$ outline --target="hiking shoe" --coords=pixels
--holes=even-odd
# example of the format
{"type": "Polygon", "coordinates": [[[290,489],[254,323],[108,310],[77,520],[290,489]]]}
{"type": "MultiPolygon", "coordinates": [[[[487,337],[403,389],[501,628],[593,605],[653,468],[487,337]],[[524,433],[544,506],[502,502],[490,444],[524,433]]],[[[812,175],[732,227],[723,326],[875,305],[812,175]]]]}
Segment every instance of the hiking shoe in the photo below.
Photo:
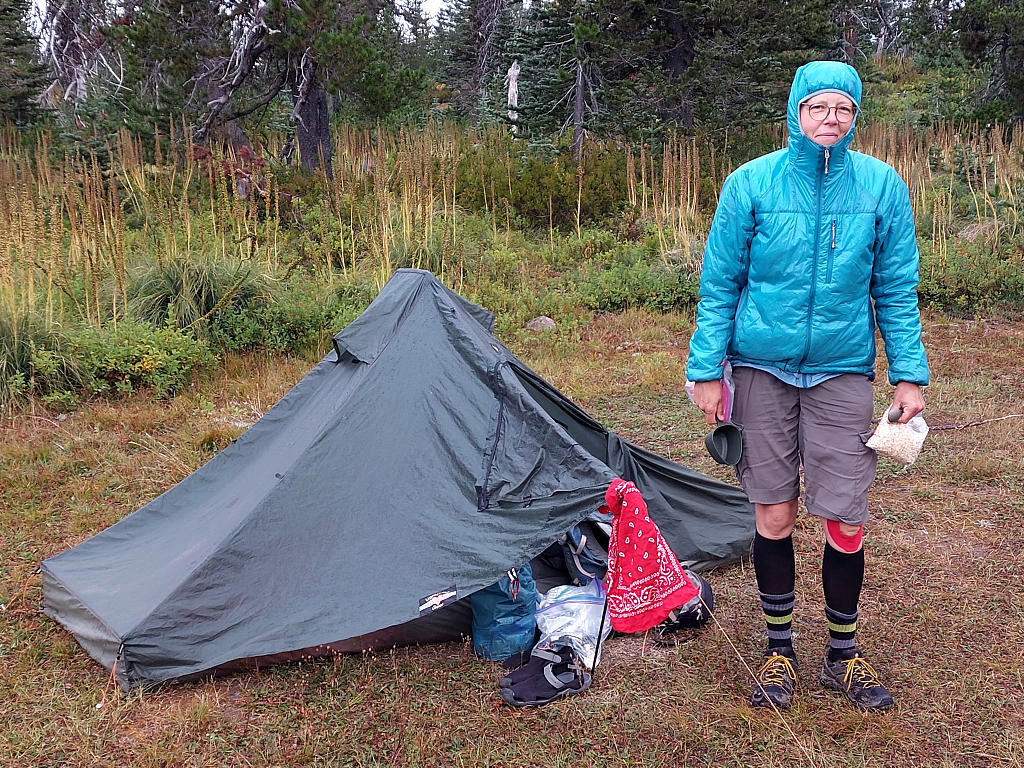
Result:
{"type": "Polygon", "coordinates": [[[499,679],[499,688],[509,688],[519,684],[526,679],[543,675],[545,666],[552,664],[568,664],[574,657],[572,649],[567,646],[559,648],[535,649],[534,650],[527,663],[499,679]]]}
{"type": "Polygon", "coordinates": [[[763,662],[757,673],[750,700],[752,707],[768,707],[789,708],[796,685],[797,658],[791,646],[770,648],[765,653],[763,662]]]}
{"type": "Polygon", "coordinates": [[[499,690],[501,699],[515,707],[540,706],[564,697],[581,693],[589,689],[593,677],[584,670],[582,663],[571,653],[567,662],[546,662],[540,675],[525,678],[509,686],[501,686],[499,690]]]}
{"type": "Polygon", "coordinates": [[[859,649],[853,647],[847,657],[829,661],[827,648],[819,682],[827,688],[842,692],[857,708],[867,712],[887,710],[894,706],[893,697],[880,681],[874,669],[860,653],[859,649]]]}

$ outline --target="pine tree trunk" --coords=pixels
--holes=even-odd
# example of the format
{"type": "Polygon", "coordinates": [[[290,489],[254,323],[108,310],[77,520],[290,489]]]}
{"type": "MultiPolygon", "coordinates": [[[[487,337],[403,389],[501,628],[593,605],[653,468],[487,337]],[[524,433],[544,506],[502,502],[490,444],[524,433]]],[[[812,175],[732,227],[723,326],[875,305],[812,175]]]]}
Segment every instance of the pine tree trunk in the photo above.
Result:
{"type": "Polygon", "coordinates": [[[585,134],[584,122],[585,114],[585,90],[586,84],[582,61],[577,58],[577,70],[575,88],[573,112],[573,127],[574,131],[572,149],[574,159],[579,162],[581,155],[583,142],[585,134]]]}
{"type": "Polygon", "coordinates": [[[294,104],[298,105],[295,114],[295,131],[302,165],[306,170],[315,171],[322,166],[327,178],[333,178],[332,155],[333,149],[326,92],[318,76],[314,72],[309,78],[304,100],[300,91],[302,83],[293,81],[291,90],[294,104]]]}
{"type": "Polygon", "coordinates": [[[853,9],[848,7],[843,14],[842,31],[843,40],[842,45],[843,56],[846,63],[853,65],[856,51],[859,43],[859,32],[857,26],[857,20],[853,9]]]}
{"type": "MultiPolygon", "coordinates": [[[[667,53],[665,60],[665,67],[670,80],[679,80],[693,64],[696,57],[696,44],[693,30],[690,24],[686,23],[679,13],[666,12],[663,17],[665,24],[674,43],[667,53]]],[[[694,121],[693,87],[682,90],[678,104],[672,110],[673,117],[688,129],[693,127],[694,121]]]]}

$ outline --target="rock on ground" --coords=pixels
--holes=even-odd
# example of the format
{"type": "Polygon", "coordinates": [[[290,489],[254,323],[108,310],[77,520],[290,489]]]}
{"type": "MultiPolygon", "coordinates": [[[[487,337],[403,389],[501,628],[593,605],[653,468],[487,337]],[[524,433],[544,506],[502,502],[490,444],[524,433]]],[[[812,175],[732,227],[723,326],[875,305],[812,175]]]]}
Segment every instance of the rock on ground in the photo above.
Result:
{"type": "Polygon", "coordinates": [[[539,316],[532,319],[525,324],[525,328],[534,331],[540,331],[554,329],[556,325],[555,321],[551,318],[547,316],[539,316]]]}

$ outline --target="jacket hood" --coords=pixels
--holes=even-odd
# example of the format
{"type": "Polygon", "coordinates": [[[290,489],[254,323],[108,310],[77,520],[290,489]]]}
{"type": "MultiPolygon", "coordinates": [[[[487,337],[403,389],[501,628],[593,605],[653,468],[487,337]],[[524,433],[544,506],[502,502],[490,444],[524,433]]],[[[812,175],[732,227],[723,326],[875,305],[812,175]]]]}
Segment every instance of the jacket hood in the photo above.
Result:
{"type": "MultiPolygon", "coordinates": [[[[787,106],[787,123],[791,157],[812,156],[820,155],[824,148],[803,134],[800,127],[799,106],[802,101],[812,94],[825,90],[839,91],[847,95],[856,104],[859,113],[862,94],[862,81],[854,68],[846,63],[828,61],[814,61],[801,66],[796,73],[792,84],[787,106]]],[[[832,155],[838,161],[852,142],[856,119],[856,114],[847,134],[829,149],[832,155]]]]}

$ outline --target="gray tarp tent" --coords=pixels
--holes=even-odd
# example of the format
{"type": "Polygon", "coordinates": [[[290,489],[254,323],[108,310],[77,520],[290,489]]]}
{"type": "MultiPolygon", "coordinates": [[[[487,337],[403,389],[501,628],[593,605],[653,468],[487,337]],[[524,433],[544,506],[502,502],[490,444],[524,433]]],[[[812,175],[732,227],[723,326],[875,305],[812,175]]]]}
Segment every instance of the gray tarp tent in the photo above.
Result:
{"type": "Polygon", "coordinates": [[[124,689],[186,678],[247,663],[270,662],[313,653],[447,638],[443,610],[425,617],[432,604],[466,596],[496,581],[508,569],[529,560],[598,508],[608,483],[617,475],[635,481],[679,559],[698,565],[735,560],[747,552],[754,531],[748,499],[737,489],[681,467],[612,434],[530,370],[490,334],[494,316],[446,288],[427,271],[399,270],[365,312],[334,338],[335,349],[238,440],[189,477],[117,524],[42,564],[45,612],[68,628],[92,656],[115,674],[124,689]]]}

